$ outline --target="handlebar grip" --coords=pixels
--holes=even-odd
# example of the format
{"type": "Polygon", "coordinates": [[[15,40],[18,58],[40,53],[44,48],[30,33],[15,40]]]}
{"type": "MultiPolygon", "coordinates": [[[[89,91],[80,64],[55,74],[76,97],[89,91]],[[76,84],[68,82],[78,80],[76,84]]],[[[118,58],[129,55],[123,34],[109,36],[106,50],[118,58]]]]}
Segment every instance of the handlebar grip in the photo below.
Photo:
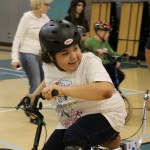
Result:
{"type": "Polygon", "coordinates": [[[52,94],[51,92],[52,96],[57,96],[59,94],[58,90],[54,90],[56,89],[52,90],[52,94]]]}

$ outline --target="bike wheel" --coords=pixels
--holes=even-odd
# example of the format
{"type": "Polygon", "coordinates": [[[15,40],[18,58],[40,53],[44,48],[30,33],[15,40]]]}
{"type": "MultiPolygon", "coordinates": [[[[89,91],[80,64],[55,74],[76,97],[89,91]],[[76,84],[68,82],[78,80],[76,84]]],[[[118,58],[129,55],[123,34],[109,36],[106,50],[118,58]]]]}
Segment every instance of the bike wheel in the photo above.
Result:
{"type": "Polygon", "coordinates": [[[125,96],[121,94],[122,97],[125,103],[126,111],[127,111],[127,115],[125,119],[125,124],[131,119],[133,111],[132,103],[126,98],[128,97],[125,97],[125,96]]]}

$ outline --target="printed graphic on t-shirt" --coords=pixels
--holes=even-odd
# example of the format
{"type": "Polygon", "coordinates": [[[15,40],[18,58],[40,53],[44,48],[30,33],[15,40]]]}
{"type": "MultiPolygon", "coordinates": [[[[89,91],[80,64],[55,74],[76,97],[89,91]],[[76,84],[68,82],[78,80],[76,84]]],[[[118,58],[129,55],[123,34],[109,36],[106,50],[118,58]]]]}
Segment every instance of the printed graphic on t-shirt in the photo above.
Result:
{"type": "MultiPolygon", "coordinates": [[[[59,96],[61,97],[56,97],[55,101],[56,107],[57,116],[59,121],[60,123],[61,121],[61,124],[67,128],[75,122],[81,117],[82,111],[78,111],[73,109],[73,105],[77,104],[77,101],[74,99],[70,97],[64,96],[59,96]]],[[[61,80],[59,83],[59,85],[64,87],[65,86],[71,86],[72,84],[72,82],[68,80],[61,80]]]]}

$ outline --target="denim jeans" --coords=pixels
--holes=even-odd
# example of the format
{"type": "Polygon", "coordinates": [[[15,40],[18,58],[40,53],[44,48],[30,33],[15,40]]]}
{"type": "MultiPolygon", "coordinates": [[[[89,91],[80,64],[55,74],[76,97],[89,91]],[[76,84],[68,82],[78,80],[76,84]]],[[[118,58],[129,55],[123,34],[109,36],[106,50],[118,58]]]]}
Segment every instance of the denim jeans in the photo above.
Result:
{"type": "Polygon", "coordinates": [[[117,90],[119,90],[119,86],[124,79],[125,79],[125,75],[120,69],[115,67],[113,64],[109,63],[105,64],[104,65],[104,66],[106,70],[110,76],[110,78],[111,78],[114,85],[117,90]]]}
{"type": "Polygon", "coordinates": [[[113,129],[107,120],[102,114],[98,113],[99,114],[93,114],[84,116],[80,118],[71,126],[67,129],[59,129],[61,130],[56,129],[52,134],[44,146],[42,150],[64,150],[65,148],[65,146],[79,146],[83,148],[83,150],[90,150],[92,145],[93,146],[94,146],[102,144],[106,142],[110,141],[115,138],[119,135],[119,133],[113,129]]]}
{"type": "Polygon", "coordinates": [[[42,81],[44,78],[44,73],[42,67],[42,63],[38,55],[33,54],[29,53],[21,53],[20,51],[20,60],[23,68],[29,80],[29,86],[30,84],[29,93],[31,94],[33,93],[42,81]]]}

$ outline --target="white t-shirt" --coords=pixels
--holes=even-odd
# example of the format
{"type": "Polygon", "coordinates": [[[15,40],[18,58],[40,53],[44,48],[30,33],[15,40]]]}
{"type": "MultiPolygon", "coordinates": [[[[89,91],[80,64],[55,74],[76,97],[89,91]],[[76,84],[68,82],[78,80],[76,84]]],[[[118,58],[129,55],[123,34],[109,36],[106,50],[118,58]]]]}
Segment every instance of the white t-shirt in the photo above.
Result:
{"type": "MultiPolygon", "coordinates": [[[[115,92],[112,97],[106,100],[94,101],[92,101],[70,97],[63,96],[59,97],[56,98],[53,102],[56,107],[57,116],[60,123],[57,128],[59,129],[63,128],[67,128],[76,121],[80,117],[88,114],[101,113],[107,118],[109,122],[116,131],[120,132],[125,122],[126,112],[124,102],[122,98],[118,92],[115,92]]],[[[112,83],[112,82],[108,74],[104,68],[101,61],[98,57],[91,53],[83,53],[82,61],[81,62],[77,70],[71,73],[64,72],[59,70],[52,64],[46,64],[44,63],[43,67],[45,75],[45,81],[46,85],[50,83],[54,83],[61,86],[70,86],[75,85],[86,84],[91,83],[95,81],[107,81],[112,83]]]]}
{"type": "Polygon", "coordinates": [[[42,26],[49,21],[49,19],[47,15],[43,13],[41,18],[38,18],[33,15],[33,11],[29,11],[25,13],[24,13],[19,23],[15,36],[13,43],[12,50],[12,55],[11,53],[12,61],[14,62],[18,62],[19,60],[19,52],[29,53],[39,55],[39,53],[41,49],[39,39],[39,32],[42,26]]]}

